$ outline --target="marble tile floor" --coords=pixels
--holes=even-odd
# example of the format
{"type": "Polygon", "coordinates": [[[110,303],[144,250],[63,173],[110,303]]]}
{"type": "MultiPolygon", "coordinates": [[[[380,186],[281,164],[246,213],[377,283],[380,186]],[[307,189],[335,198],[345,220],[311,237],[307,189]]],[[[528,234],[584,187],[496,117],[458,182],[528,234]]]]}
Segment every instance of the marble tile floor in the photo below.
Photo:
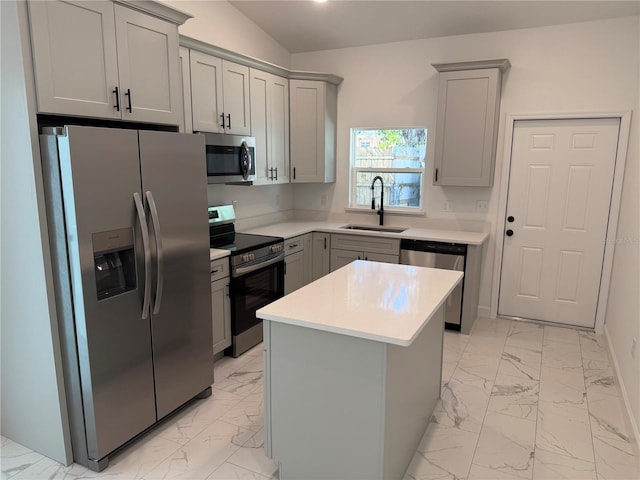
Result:
{"type": "MultiPolygon", "coordinates": [[[[470,336],[445,331],[442,398],[437,406],[429,426],[410,464],[404,480],[501,480],[558,480],[639,480],[640,476],[638,453],[624,421],[623,407],[604,337],[576,330],[501,319],[478,319],[470,336]]],[[[262,348],[258,346],[238,359],[225,357],[215,364],[214,396],[193,403],[111,458],[110,465],[104,472],[96,473],[76,464],[66,467],[3,437],[0,455],[2,480],[107,478],[112,479],[161,479],[254,480],[277,479],[277,466],[263,454],[263,413],[262,348]]]]}

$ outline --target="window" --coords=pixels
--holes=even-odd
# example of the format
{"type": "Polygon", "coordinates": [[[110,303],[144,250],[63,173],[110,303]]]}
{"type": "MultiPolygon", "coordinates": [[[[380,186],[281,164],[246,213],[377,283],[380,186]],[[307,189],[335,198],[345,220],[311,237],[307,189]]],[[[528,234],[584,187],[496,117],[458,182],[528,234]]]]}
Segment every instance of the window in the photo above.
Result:
{"type": "MultiPolygon", "coordinates": [[[[382,177],[384,184],[384,207],[404,211],[414,210],[419,211],[421,207],[422,180],[424,172],[427,141],[427,129],[423,128],[384,129],[364,128],[351,128],[351,170],[350,207],[355,208],[371,208],[372,195],[371,186],[373,179],[377,176],[382,177]]],[[[380,187],[377,181],[374,196],[377,208],[380,196],[380,187]]]]}

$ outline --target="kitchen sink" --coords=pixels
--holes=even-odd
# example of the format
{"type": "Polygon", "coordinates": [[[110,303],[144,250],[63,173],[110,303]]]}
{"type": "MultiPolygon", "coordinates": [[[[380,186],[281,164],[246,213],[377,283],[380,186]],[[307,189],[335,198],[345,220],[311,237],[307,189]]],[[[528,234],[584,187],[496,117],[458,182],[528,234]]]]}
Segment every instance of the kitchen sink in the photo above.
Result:
{"type": "Polygon", "coordinates": [[[402,227],[393,228],[395,227],[375,226],[353,225],[346,225],[339,228],[343,229],[354,230],[371,231],[393,233],[401,233],[407,229],[402,227]]]}

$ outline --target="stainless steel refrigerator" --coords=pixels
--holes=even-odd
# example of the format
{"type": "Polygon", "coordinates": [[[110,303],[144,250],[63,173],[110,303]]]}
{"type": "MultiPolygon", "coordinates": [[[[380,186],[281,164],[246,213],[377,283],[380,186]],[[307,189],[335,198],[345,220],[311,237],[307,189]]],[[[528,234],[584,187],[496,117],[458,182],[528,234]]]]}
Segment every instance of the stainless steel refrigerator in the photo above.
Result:
{"type": "Polygon", "coordinates": [[[107,466],[109,454],[193,398],[210,396],[213,372],[205,145],[203,136],[163,132],[75,126],[67,126],[41,135],[41,147],[58,319],[63,355],[66,390],[74,460],[98,472],[107,466]]]}

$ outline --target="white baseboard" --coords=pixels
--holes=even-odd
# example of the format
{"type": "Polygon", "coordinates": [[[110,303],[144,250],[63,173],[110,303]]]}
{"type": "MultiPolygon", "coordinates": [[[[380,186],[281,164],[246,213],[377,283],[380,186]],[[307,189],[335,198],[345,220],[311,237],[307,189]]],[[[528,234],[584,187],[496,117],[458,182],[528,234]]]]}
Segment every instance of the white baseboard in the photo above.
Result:
{"type": "Polygon", "coordinates": [[[491,318],[491,311],[490,307],[482,306],[478,306],[477,311],[477,316],[480,317],[487,318],[491,318]]]}
{"type": "Polygon", "coordinates": [[[637,456],[640,452],[640,428],[637,421],[634,416],[624,383],[623,382],[619,366],[608,332],[606,323],[604,326],[604,332],[610,354],[610,358],[612,359],[617,380],[617,384],[625,406],[626,414],[625,418],[627,422],[628,427],[633,434],[635,442],[636,452],[637,456]]]}

